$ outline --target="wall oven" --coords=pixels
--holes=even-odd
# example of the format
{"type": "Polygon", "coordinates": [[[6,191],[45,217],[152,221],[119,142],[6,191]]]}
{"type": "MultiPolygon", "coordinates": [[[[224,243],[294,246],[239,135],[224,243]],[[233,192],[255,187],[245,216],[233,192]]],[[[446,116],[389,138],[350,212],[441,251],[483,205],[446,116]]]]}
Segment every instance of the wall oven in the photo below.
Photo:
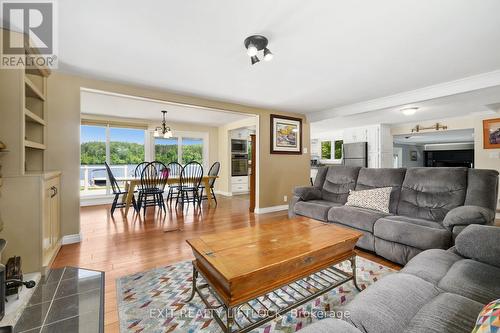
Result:
{"type": "Polygon", "coordinates": [[[248,154],[247,147],[247,140],[232,139],[231,142],[231,150],[232,154],[248,154]]]}
{"type": "Polygon", "coordinates": [[[248,154],[232,154],[232,159],[231,163],[232,169],[232,176],[247,176],[248,174],[248,154]]]}

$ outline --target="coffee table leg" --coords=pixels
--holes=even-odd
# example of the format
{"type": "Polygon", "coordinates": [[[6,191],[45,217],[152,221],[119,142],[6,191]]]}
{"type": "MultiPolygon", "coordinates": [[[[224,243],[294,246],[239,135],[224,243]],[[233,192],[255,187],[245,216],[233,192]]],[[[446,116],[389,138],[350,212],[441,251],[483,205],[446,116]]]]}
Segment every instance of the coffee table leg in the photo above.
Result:
{"type": "Polygon", "coordinates": [[[192,291],[190,296],[188,300],[185,301],[185,303],[189,303],[194,297],[196,292],[196,282],[198,275],[198,271],[197,271],[195,266],[193,265],[192,285],[192,291]]]}
{"type": "Polygon", "coordinates": [[[354,256],[350,258],[351,266],[353,274],[353,281],[355,286],[358,291],[362,291],[362,290],[358,284],[357,282],[357,278],[356,261],[356,256],[354,256]]]}
{"type": "Polygon", "coordinates": [[[231,333],[232,331],[233,326],[235,317],[235,313],[234,308],[228,307],[226,310],[226,316],[227,320],[226,329],[226,333],[231,333]]]}

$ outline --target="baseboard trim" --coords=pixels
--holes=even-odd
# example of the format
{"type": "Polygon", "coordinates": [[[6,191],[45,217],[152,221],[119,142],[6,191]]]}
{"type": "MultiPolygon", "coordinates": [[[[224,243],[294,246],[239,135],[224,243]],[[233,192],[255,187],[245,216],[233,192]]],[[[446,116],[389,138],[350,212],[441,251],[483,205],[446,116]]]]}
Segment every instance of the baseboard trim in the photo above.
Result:
{"type": "Polygon", "coordinates": [[[66,235],[62,237],[62,239],[61,244],[64,245],[72,244],[81,242],[81,235],[79,234],[74,234],[70,235],[66,235]]]}
{"type": "Polygon", "coordinates": [[[98,197],[86,197],[80,198],[80,205],[81,207],[90,206],[102,205],[111,204],[113,201],[113,196],[102,196],[98,197]]]}
{"type": "Polygon", "coordinates": [[[230,192],[223,191],[217,190],[215,190],[215,194],[222,195],[222,196],[231,197],[233,194],[230,192]]]}
{"type": "Polygon", "coordinates": [[[277,206],[273,206],[260,208],[256,208],[255,210],[255,214],[262,214],[280,211],[286,210],[288,209],[288,205],[279,205],[277,206]]]}

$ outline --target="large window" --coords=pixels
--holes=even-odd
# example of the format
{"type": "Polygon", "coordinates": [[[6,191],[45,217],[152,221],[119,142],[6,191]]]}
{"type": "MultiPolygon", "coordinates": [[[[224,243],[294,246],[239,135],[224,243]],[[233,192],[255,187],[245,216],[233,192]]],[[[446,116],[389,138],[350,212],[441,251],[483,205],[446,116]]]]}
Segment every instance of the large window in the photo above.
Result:
{"type": "Polygon", "coordinates": [[[110,194],[110,184],[107,183],[107,174],[104,162],[108,162],[113,173],[121,185],[120,179],[132,176],[137,165],[145,160],[145,151],[144,147],[145,139],[145,130],[141,129],[113,127],[109,125],[96,126],[88,125],[81,125],[81,165],[80,174],[81,196],[87,196],[110,194]]]}
{"type": "Polygon", "coordinates": [[[168,139],[160,138],[155,138],[155,160],[160,161],[166,165],[172,162],[178,162],[178,138],[173,138],[168,139]]]}
{"type": "Polygon", "coordinates": [[[195,161],[199,163],[203,164],[203,139],[199,138],[187,138],[183,137],[182,140],[182,164],[186,164],[192,161],[195,161]]]}

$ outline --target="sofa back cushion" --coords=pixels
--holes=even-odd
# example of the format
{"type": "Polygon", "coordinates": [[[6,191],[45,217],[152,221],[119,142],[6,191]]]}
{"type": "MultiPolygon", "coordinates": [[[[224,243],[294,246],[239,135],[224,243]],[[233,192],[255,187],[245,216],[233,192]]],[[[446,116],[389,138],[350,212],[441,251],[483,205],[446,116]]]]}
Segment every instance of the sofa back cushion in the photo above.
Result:
{"type": "Polygon", "coordinates": [[[408,168],[403,183],[400,196],[397,213],[401,215],[435,221],[442,221],[447,212],[454,208],[464,204],[467,185],[467,168],[408,168]]]}
{"type": "Polygon", "coordinates": [[[329,166],[327,169],[324,182],[322,188],[322,199],[338,203],[345,204],[350,190],[354,190],[360,167],[338,166],[329,166]]]}
{"type": "Polygon", "coordinates": [[[377,188],[388,187],[392,187],[392,188],[389,206],[389,212],[395,214],[397,210],[401,189],[406,172],[406,168],[362,168],[359,173],[355,189],[356,191],[377,188]]]}
{"type": "Polygon", "coordinates": [[[494,170],[478,169],[468,169],[468,179],[465,205],[469,205],[478,206],[490,209],[494,211],[496,210],[498,191],[498,171],[494,170]]]}

